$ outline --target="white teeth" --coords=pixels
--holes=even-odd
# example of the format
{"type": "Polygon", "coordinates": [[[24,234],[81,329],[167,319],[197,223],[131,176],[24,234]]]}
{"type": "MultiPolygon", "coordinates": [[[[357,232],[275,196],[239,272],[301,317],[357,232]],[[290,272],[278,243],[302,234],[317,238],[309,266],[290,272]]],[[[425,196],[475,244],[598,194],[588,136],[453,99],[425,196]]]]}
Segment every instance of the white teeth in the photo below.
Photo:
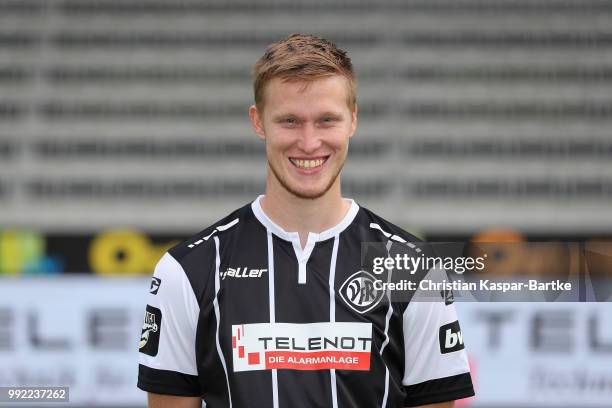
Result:
{"type": "Polygon", "coordinates": [[[291,160],[297,167],[306,169],[313,168],[320,166],[324,163],[324,159],[309,160],[295,159],[291,159],[291,160]]]}

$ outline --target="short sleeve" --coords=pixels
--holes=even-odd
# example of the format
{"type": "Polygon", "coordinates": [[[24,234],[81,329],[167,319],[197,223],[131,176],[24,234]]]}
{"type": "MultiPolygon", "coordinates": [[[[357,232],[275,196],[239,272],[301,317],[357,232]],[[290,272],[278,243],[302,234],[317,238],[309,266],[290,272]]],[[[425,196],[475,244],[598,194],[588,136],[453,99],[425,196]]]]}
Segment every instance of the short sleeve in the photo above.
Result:
{"type": "Polygon", "coordinates": [[[139,364],[138,387],[146,392],[183,396],[201,396],[195,354],[196,331],[199,313],[199,305],[191,285],[180,263],[167,252],[160,260],[156,266],[149,291],[139,347],[139,364]]]}
{"type": "MultiPolygon", "coordinates": [[[[405,357],[405,370],[402,382],[406,390],[405,406],[416,406],[454,400],[473,396],[474,392],[464,343],[451,293],[420,292],[418,290],[404,311],[403,322],[405,357]]],[[[445,270],[431,269],[424,279],[434,281],[447,279],[445,270]]]]}

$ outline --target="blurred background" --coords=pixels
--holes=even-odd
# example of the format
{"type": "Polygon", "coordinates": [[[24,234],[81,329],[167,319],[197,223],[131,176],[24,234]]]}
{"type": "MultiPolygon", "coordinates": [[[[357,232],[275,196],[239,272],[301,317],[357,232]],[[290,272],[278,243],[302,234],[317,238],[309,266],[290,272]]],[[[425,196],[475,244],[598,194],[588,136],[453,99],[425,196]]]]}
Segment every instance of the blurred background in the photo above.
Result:
{"type": "MultiPolygon", "coordinates": [[[[144,406],[144,394],[136,389],[137,346],[151,270],[164,251],[264,192],[265,148],[251,130],[246,111],[252,102],[251,68],[269,43],[294,32],[314,33],[332,40],[349,52],[357,71],[360,123],[344,173],[343,194],[425,239],[436,241],[580,241],[594,248],[590,269],[604,279],[612,279],[609,242],[612,234],[612,1],[608,0],[297,0],[0,0],[0,385],[71,385],[71,406],[144,406]]],[[[610,303],[458,303],[479,396],[460,405],[480,407],[612,406],[612,318],[610,303]]]]}

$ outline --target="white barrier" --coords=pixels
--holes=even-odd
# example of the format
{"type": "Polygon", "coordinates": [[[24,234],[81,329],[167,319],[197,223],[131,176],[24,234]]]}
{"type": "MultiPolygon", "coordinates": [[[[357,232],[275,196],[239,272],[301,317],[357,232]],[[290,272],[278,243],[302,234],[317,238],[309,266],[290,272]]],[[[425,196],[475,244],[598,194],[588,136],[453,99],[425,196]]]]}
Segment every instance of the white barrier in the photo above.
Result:
{"type": "Polygon", "coordinates": [[[144,312],[145,296],[148,292],[150,279],[107,279],[84,276],[80,277],[4,279],[0,280],[0,385],[65,385],[70,387],[70,402],[85,405],[145,405],[145,394],[136,388],[138,365],[137,350],[144,312]]]}
{"type": "Polygon", "coordinates": [[[511,405],[538,407],[578,406],[583,407],[612,407],[612,303],[461,303],[457,305],[462,331],[473,367],[477,396],[473,406],[511,405]]]}

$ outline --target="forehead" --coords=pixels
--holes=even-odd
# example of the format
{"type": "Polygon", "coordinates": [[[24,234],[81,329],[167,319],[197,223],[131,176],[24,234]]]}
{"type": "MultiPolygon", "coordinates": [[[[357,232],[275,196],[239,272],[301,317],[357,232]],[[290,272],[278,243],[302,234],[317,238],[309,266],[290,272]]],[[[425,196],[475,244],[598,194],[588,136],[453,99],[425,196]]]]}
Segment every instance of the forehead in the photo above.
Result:
{"type": "Polygon", "coordinates": [[[265,110],[276,113],[280,111],[306,111],[327,110],[336,111],[345,109],[349,109],[348,103],[349,97],[349,82],[344,76],[338,75],[324,77],[311,80],[289,80],[282,78],[273,78],[266,86],[264,90],[264,100],[265,110]]]}

